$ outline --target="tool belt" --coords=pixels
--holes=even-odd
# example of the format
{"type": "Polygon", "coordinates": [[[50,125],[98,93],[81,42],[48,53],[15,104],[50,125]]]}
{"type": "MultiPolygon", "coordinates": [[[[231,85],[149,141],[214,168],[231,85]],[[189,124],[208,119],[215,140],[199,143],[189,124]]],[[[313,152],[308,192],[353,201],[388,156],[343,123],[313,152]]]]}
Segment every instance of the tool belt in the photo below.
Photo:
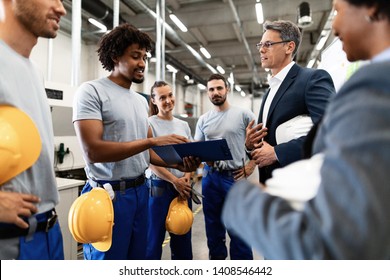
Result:
{"type": "MultiPolygon", "coordinates": [[[[58,217],[54,208],[46,212],[35,215],[37,222],[37,226],[34,232],[47,232],[57,223],[58,217]]],[[[29,233],[29,228],[23,229],[13,224],[5,223],[0,223],[0,239],[6,239],[18,237],[23,236],[27,236],[29,233]]]]}

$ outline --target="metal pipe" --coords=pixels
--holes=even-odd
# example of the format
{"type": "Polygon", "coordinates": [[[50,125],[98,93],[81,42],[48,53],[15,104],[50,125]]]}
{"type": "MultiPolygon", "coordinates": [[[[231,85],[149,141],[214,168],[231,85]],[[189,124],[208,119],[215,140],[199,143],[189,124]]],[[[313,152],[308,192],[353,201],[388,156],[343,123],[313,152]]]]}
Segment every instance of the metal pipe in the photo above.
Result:
{"type": "Polygon", "coordinates": [[[52,66],[53,48],[53,39],[49,39],[48,41],[48,45],[47,62],[47,81],[51,81],[52,79],[52,66]]]}
{"type": "Polygon", "coordinates": [[[113,28],[119,25],[119,15],[120,1],[118,0],[113,0],[113,28]]]}
{"type": "MultiPolygon", "coordinates": [[[[201,65],[207,68],[214,73],[218,73],[217,72],[214,67],[213,67],[209,64],[203,60],[203,59],[200,54],[193,49],[193,48],[180,38],[178,34],[167,24],[165,24],[166,34],[169,35],[170,39],[181,45],[185,48],[191,52],[191,53],[197,60],[201,65]]],[[[121,0],[125,3],[126,3],[130,6],[138,5],[136,6],[141,10],[142,10],[148,15],[156,20],[157,16],[155,12],[148,7],[143,1],[139,0],[121,0]]]]}
{"type": "Polygon", "coordinates": [[[156,57],[156,79],[159,80],[165,80],[165,8],[164,10],[165,5],[165,1],[163,0],[157,0],[156,5],[156,43],[155,47],[156,57]]]}
{"type": "Polygon", "coordinates": [[[72,67],[71,86],[79,86],[80,73],[81,41],[81,23],[82,19],[81,14],[81,0],[73,0],[72,3],[72,67]]]}
{"type": "Polygon", "coordinates": [[[234,16],[236,20],[237,24],[239,28],[241,38],[244,44],[249,56],[251,60],[251,65],[253,73],[253,76],[254,80],[257,80],[258,78],[257,74],[258,76],[257,70],[256,63],[253,56],[250,48],[245,36],[242,26],[241,21],[238,14],[237,10],[233,2],[233,0],[228,0],[229,3],[234,16]]]}

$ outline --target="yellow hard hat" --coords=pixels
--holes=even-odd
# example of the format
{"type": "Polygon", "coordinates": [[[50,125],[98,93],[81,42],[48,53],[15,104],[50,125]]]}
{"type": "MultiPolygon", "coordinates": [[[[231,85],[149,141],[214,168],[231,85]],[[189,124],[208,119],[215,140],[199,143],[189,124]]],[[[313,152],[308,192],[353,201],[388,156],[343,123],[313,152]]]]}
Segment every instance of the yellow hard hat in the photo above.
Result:
{"type": "Polygon", "coordinates": [[[69,229],[73,237],[77,242],[84,243],[91,243],[93,247],[100,251],[104,252],[110,249],[112,242],[112,232],[114,221],[114,215],[113,204],[107,191],[102,188],[93,188],[90,192],[82,194],[73,202],[68,215],[68,223],[69,229]]]}
{"type": "Polygon", "coordinates": [[[188,206],[187,200],[179,200],[177,196],[170,204],[170,205],[166,219],[166,230],[177,235],[184,235],[190,230],[193,223],[193,214],[191,210],[188,206]]]}
{"type": "Polygon", "coordinates": [[[41,152],[42,145],[39,133],[32,119],[24,112],[14,107],[6,105],[0,105],[0,185],[6,182],[32,166],[36,161],[38,159],[41,152]]]}

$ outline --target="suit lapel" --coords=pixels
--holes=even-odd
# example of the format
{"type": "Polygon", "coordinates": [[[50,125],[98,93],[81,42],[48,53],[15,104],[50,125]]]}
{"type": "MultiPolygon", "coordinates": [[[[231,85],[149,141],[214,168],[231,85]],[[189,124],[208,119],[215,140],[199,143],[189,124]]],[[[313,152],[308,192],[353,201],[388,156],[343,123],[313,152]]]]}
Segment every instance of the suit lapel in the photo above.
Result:
{"type": "Polygon", "coordinates": [[[272,114],[278,103],[292,83],[296,77],[301,67],[296,64],[294,64],[286,76],[279,88],[270,106],[269,113],[268,111],[267,123],[269,123],[272,114]]]}

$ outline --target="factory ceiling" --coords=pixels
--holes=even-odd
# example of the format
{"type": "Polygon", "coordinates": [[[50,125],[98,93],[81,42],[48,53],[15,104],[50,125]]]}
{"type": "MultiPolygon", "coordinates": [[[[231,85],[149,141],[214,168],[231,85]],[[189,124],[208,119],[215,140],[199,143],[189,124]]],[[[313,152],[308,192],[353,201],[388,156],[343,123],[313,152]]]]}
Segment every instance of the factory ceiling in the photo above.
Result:
{"type": "MultiPolygon", "coordinates": [[[[257,21],[255,8],[256,0],[165,0],[165,19],[169,27],[166,31],[165,38],[165,61],[178,69],[176,80],[185,84],[184,75],[188,75],[196,82],[200,83],[205,82],[214,69],[220,66],[225,70],[225,75],[229,76],[233,72],[234,83],[250,94],[267,86],[267,74],[260,64],[260,57],[255,45],[260,41],[262,33],[262,27],[257,21]],[[183,32],[174,24],[168,15],[173,12],[183,23],[189,31],[183,32]],[[198,50],[202,45],[210,54],[212,58],[207,58],[198,50]],[[190,49],[196,50],[196,55],[190,49]]],[[[311,21],[302,27],[303,39],[296,58],[298,64],[305,66],[314,55],[319,55],[315,51],[315,47],[322,35],[324,29],[330,28],[329,19],[332,7],[332,0],[307,0],[310,6],[311,21]]],[[[155,16],[157,1],[153,0],[121,0],[119,7],[119,21],[129,23],[146,32],[156,41],[156,20],[155,16]]],[[[96,44],[103,33],[95,26],[88,22],[88,18],[94,18],[111,29],[113,20],[113,0],[82,0],[82,40],[88,44],[96,44]]],[[[301,12],[299,7],[303,0],[261,0],[265,20],[290,20],[297,23],[301,12]]],[[[64,0],[68,14],[61,22],[61,29],[71,34],[72,1],[64,0]]],[[[154,66],[150,62],[151,70],[154,66]]]]}

